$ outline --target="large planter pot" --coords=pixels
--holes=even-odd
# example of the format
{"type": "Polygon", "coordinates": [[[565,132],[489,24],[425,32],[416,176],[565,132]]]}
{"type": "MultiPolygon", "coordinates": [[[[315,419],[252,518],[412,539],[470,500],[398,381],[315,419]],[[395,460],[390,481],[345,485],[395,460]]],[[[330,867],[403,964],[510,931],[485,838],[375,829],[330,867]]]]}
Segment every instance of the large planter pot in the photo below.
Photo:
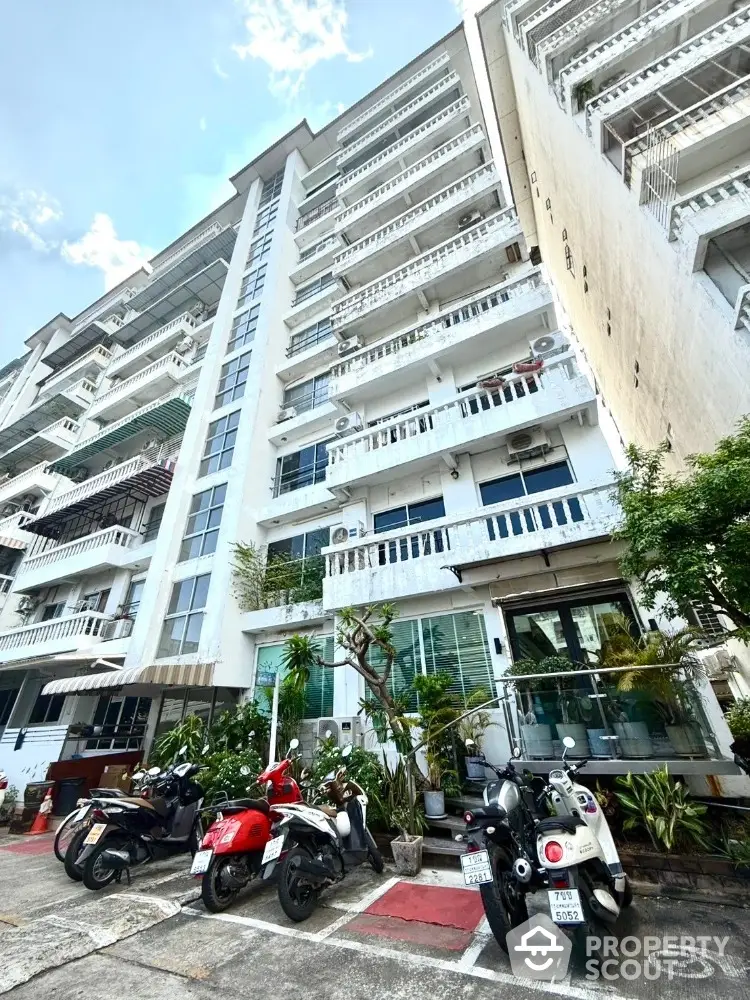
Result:
{"type": "Polygon", "coordinates": [[[606,729],[601,728],[599,729],[587,729],[587,736],[592,756],[598,758],[610,758],[611,745],[612,741],[606,738],[610,735],[606,729]]]}
{"type": "Polygon", "coordinates": [[[704,757],[706,753],[705,744],[699,727],[695,722],[682,725],[666,726],[666,734],[673,749],[678,757],[704,757]]]}
{"type": "Polygon", "coordinates": [[[485,778],[485,766],[483,763],[481,758],[467,756],[465,759],[466,776],[470,779],[481,780],[485,778]]]}
{"type": "Polygon", "coordinates": [[[552,735],[551,726],[546,724],[529,725],[525,724],[521,726],[522,739],[529,758],[540,759],[551,759],[553,754],[552,735]]]}
{"type": "Polygon", "coordinates": [[[648,758],[653,756],[653,746],[646,724],[641,722],[613,723],[614,733],[619,737],[618,744],[624,758],[648,758]]]}
{"type": "Polygon", "coordinates": [[[437,791],[431,790],[424,792],[425,816],[428,818],[441,819],[446,816],[445,807],[445,798],[443,790],[437,791]]]}
{"type": "Polygon", "coordinates": [[[397,875],[416,876],[421,869],[423,842],[422,836],[409,836],[406,841],[402,834],[392,840],[390,845],[394,859],[397,875]]]}
{"type": "Polygon", "coordinates": [[[589,750],[586,728],[584,724],[556,724],[558,739],[562,741],[567,736],[571,737],[575,740],[576,746],[572,749],[568,751],[566,756],[570,758],[583,758],[588,756],[589,750]]]}

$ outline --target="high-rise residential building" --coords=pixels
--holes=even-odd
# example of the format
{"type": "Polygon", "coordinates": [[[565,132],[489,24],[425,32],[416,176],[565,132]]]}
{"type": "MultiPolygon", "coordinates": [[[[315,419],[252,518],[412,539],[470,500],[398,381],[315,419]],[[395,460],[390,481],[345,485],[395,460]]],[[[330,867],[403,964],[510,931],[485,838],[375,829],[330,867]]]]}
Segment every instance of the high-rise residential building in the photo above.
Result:
{"type": "MultiPolygon", "coordinates": [[[[407,693],[415,673],[449,672],[463,700],[480,690],[507,695],[488,734],[488,752],[501,755],[518,739],[529,758],[551,758],[557,696],[520,706],[503,678],[513,660],[556,653],[593,666],[615,612],[647,626],[634,589],[621,576],[610,535],[618,514],[611,498],[614,461],[599,425],[596,388],[578,362],[574,329],[560,327],[552,295],[511,201],[505,161],[493,158],[481,93],[461,26],[315,135],[304,121],[231,178],[237,194],[76,318],[59,315],[27,340],[27,353],[0,372],[1,553],[5,605],[0,620],[0,761],[16,785],[40,776],[52,760],[58,777],[72,758],[126,760],[190,712],[208,719],[245,696],[260,696],[281,666],[284,641],[295,632],[316,636],[323,655],[337,660],[336,615],[343,607],[396,602],[394,693],[407,693]],[[234,575],[237,542],[247,546],[242,601],[234,575]]],[[[679,751],[642,698],[619,703],[603,679],[587,673],[573,709],[555,721],[589,728],[605,769],[628,769],[634,756],[674,758],[679,751]],[[637,728],[616,748],[624,719],[637,728]]],[[[364,685],[350,667],[313,668],[307,687],[307,730],[374,740],[359,712],[364,685]]],[[[729,735],[714,692],[706,682],[692,697],[701,740],[679,770],[726,775],[729,735]]]]}
{"type": "Polygon", "coordinates": [[[515,0],[485,4],[469,18],[477,37],[474,60],[486,67],[517,209],[529,244],[538,246],[565,311],[595,371],[600,388],[625,440],[649,446],[668,440],[675,468],[691,453],[710,450],[750,409],[750,134],[750,7],[745,0],[549,0],[515,0]]]}

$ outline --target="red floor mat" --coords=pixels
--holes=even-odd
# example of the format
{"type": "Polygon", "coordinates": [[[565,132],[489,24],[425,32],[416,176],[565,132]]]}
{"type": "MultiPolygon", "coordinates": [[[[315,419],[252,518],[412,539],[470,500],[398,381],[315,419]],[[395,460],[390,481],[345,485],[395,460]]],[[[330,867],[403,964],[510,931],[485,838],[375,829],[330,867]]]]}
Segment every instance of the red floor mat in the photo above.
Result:
{"type": "Polygon", "coordinates": [[[480,894],[476,891],[403,882],[399,882],[364,911],[373,916],[395,917],[407,921],[414,921],[467,931],[474,931],[484,913],[480,894]]]}
{"type": "Polygon", "coordinates": [[[463,952],[471,943],[474,934],[452,927],[444,927],[418,921],[405,921],[389,917],[376,916],[365,913],[355,918],[344,926],[346,931],[429,947],[442,950],[463,952]]]}
{"type": "Polygon", "coordinates": [[[46,834],[29,837],[9,845],[3,845],[0,850],[25,855],[35,855],[52,854],[53,848],[54,834],[46,834]]]}

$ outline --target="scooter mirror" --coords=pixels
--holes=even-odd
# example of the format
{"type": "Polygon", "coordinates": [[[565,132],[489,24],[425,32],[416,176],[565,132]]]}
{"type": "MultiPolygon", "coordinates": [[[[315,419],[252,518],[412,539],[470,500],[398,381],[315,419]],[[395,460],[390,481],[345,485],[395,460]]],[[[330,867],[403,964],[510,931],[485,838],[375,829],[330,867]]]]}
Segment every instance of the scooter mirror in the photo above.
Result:
{"type": "Polygon", "coordinates": [[[158,766],[154,766],[147,771],[148,776],[154,777],[160,774],[162,770],[158,766]]]}
{"type": "Polygon", "coordinates": [[[326,739],[330,739],[332,735],[332,731],[329,729],[327,729],[325,733],[325,737],[326,739]]]}
{"type": "Polygon", "coordinates": [[[564,746],[568,749],[573,749],[576,745],[575,739],[570,736],[565,736],[562,741],[564,746]]]}
{"type": "Polygon", "coordinates": [[[187,745],[183,745],[178,752],[178,756],[183,756],[186,754],[187,750],[187,745]]]}
{"type": "Polygon", "coordinates": [[[299,739],[295,738],[290,741],[289,748],[290,751],[296,750],[299,746],[299,739]]]}
{"type": "Polygon", "coordinates": [[[347,744],[343,749],[341,753],[341,757],[347,758],[350,756],[353,748],[352,744],[347,744]]]}
{"type": "Polygon", "coordinates": [[[470,738],[466,738],[464,742],[466,747],[473,747],[475,746],[475,742],[474,740],[470,738]]]}
{"type": "Polygon", "coordinates": [[[519,747],[515,745],[512,752],[513,758],[517,759],[521,757],[521,751],[519,747]]]}
{"type": "Polygon", "coordinates": [[[249,766],[245,765],[240,768],[240,774],[244,777],[249,776],[251,773],[251,769],[249,766]]]}

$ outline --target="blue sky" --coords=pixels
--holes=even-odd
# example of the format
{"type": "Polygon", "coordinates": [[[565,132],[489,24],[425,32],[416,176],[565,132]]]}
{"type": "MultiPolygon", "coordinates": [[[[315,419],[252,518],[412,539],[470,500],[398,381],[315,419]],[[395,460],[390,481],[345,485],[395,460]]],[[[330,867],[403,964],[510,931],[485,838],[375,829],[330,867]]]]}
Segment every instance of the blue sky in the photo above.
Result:
{"type": "Polygon", "coordinates": [[[0,364],[23,351],[23,339],[59,312],[75,314],[232,193],[226,179],[305,115],[316,130],[458,24],[458,0],[134,0],[70,0],[66,3],[27,0],[4,7],[0,56],[0,364]]]}

